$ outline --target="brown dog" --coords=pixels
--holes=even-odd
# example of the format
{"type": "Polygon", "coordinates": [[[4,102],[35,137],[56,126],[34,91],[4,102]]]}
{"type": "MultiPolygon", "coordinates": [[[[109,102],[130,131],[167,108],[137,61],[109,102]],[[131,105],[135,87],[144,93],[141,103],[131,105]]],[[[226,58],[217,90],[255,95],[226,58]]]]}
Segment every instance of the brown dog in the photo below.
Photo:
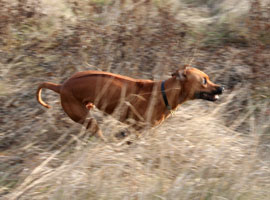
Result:
{"type": "MultiPolygon", "coordinates": [[[[181,104],[187,100],[202,99],[212,101],[216,101],[222,93],[224,88],[211,82],[206,74],[195,68],[187,67],[183,70],[178,70],[172,74],[172,77],[164,81],[156,81],[135,79],[128,77],[111,73],[98,71],[92,71],[78,72],[61,85],[47,82],[40,84],[37,91],[37,99],[39,103],[45,107],[49,108],[51,107],[41,100],[41,89],[44,88],[50,89],[60,94],[62,107],[69,117],[74,121],[82,124],[86,123],[86,117],[91,109],[95,106],[100,110],[115,117],[120,121],[126,123],[132,123],[134,128],[139,129],[147,125],[155,126],[160,123],[174,110],[181,104]]],[[[102,134],[95,121],[92,117],[86,124],[86,128],[91,128],[91,132],[98,133],[103,138],[102,134]]]]}

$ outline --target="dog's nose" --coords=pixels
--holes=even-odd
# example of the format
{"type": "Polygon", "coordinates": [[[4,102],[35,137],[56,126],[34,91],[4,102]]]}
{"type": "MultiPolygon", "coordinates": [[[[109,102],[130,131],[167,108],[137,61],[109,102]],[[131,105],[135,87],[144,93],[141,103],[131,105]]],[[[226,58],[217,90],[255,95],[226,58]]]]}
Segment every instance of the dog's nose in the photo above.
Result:
{"type": "Polygon", "coordinates": [[[222,94],[225,89],[223,86],[219,86],[221,87],[218,87],[216,91],[218,95],[219,94],[222,94]]]}
{"type": "Polygon", "coordinates": [[[225,88],[226,87],[222,86],[221,87],[222,92],[224,92],[225,88]]]}

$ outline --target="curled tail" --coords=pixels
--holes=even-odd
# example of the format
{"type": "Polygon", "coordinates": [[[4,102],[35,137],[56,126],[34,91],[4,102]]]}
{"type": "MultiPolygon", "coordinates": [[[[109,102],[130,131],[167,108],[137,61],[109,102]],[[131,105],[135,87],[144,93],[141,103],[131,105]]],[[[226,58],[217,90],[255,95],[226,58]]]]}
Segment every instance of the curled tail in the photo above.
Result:
{"type": "Polygon", "coordinates": [[[46,88],[54,91],[55,92],[60,94],[60,91],[61,85],[48,82],[43,82],[45,83],[41,83],[38,88],[36,94],[37,101],[43,106],[47,108],[50,108],[50,106],[43,101],[41,97],[41,94],[42,88],[46,88]]]}

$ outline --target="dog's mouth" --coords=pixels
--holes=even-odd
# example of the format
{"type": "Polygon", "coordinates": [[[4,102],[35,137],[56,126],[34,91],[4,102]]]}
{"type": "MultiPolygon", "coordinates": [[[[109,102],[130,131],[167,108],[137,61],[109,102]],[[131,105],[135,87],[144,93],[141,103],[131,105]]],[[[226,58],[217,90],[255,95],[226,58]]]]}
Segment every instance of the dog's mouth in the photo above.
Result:
{"type": "Polygon", "coordinates": [[[217,94],[210,93],[206,92],[200,92],[198,93],[194,96],[198,99],[202,99],[210,101],[215,101],[219,99],[219,95],[217,94]]]}
{"type": "Polygon", "coordinates": [[[221,95],[223,93],[224,89],[224,87],[223,86],[219,86],[215,88],[216,89],[210,92],[206,92],[204,91],[196,93],[195,94],[195,98],[198,99],[202,99],[210,101],[217,101],[219,99],[219,95],[221,95]]]}

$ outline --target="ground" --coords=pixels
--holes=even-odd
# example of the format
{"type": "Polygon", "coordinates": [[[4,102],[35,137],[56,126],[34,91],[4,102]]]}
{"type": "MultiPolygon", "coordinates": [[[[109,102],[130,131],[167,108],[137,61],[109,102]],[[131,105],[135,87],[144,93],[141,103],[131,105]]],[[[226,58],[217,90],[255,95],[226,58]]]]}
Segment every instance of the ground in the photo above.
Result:
{"type": "Polygon", "coordinates": [[[0,199],[7,199],[251,199],[270,199],[270,193],[270,139],[269,135],[270,127],[270,97],[269,82],[270,68],[269,1],[241,1],[225,0],[215,1],[211,0],[199,1],[186,0],[178,1],[137,0],[129,1],[98,0],[80,1],[33,1],[29,0],[9,1],[1,0],[0,6],[0,199]],[[127,139],[133,142],[129,145],[113,136],[126,126],[108,116],[103,116],[101,127],[109,142],[105,143],[96,138],[90,138],[84,128],[70,120],[62,110],[58,95],[48,90],[43,92],[43,98],[53,108],[47,109],[40,106],[35,99],[35,94],[38,84],[44,81],[61,83],[77,71],[93,69],[113,72],[137,78],[156,80],[163,80],[169,77],[171,73],[185,64],[190,64],[206,72],[213,82],[224,85],[226,89],[220,100],[214,103],[197,100],[188,102],[183,105],[161,125],[150,130],[141,132],[139,139],[132,135],[127,139]]]}

